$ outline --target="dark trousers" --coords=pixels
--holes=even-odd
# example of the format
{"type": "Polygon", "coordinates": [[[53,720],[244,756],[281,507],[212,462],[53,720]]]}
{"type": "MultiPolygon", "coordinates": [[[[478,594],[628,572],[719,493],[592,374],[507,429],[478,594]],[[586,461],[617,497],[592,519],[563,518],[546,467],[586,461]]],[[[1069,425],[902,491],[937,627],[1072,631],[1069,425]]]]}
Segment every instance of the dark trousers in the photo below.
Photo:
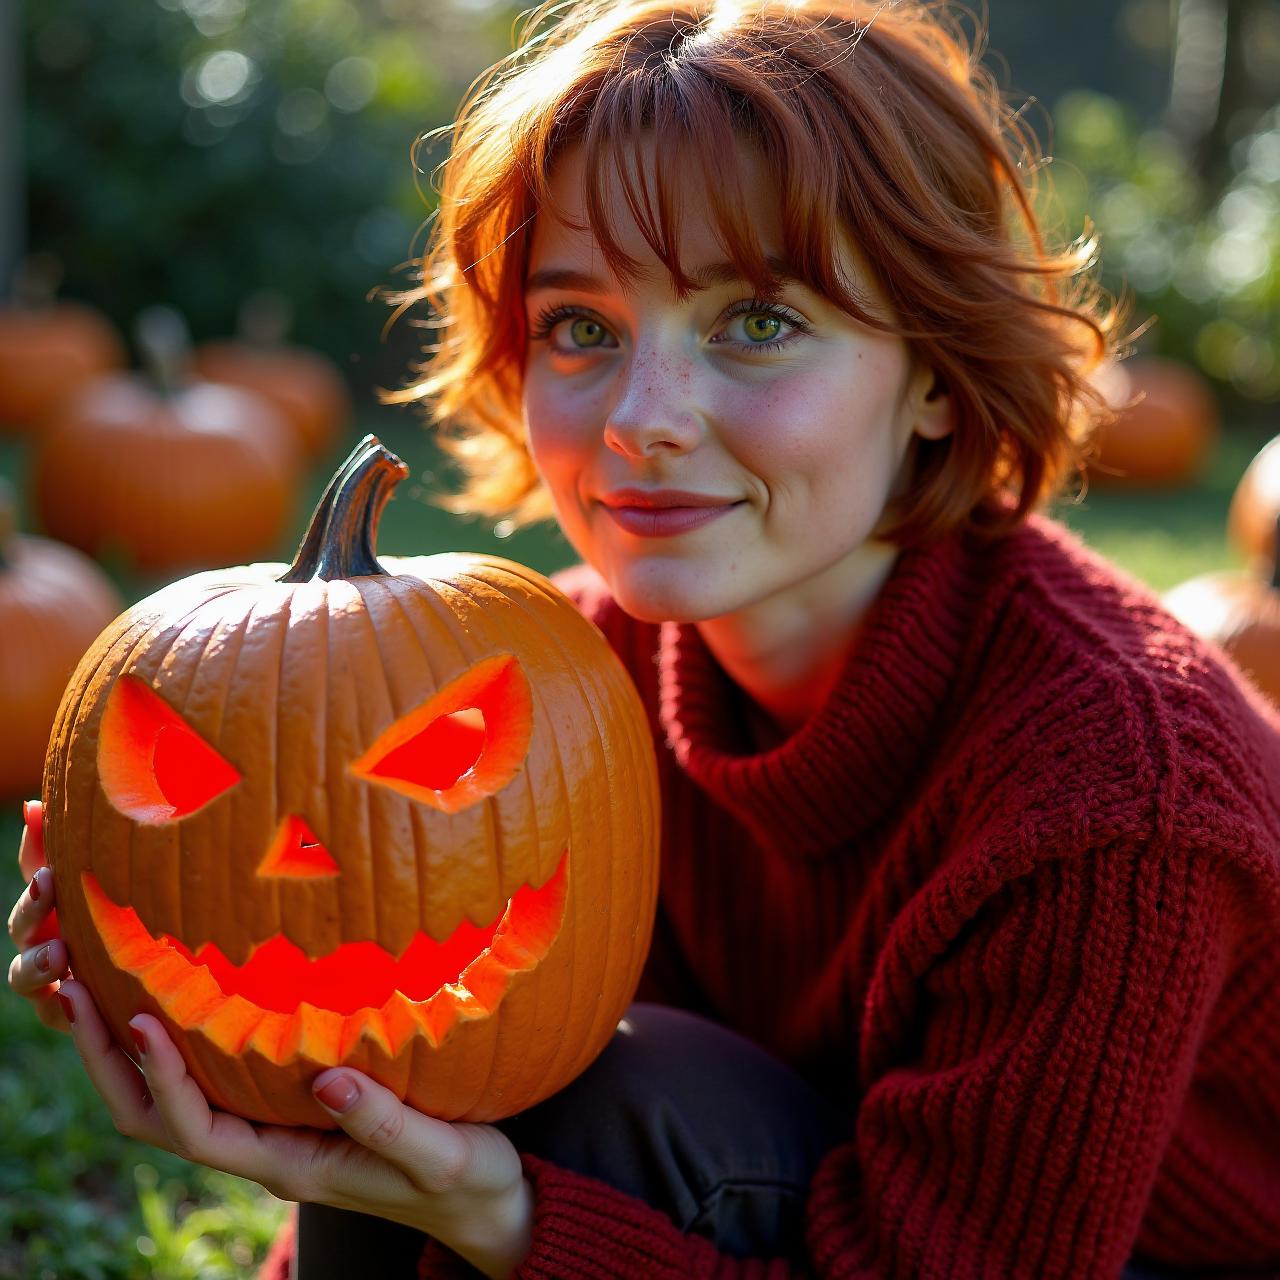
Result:
{"type": "MultiPolygon", "coordinates": [[[[853,1116],[835,1107],[795,1072],[744,1037],[690,1013],[657,1005],[634,1003],[605,1050],[585,1073],[550,1099],[498,1124],[518,1149],[597,1178],[665,1212],[681,1231],[706,1236],[723,1252],[738,1256],[787,1257],[804,1266],[803,1211],[812,1177],[825,1152],[853,1135],[853,1116]]],[[[380,1219],[310,1203],[299,1209],[295,1280],[320,1280],[364,1274],[413,1277],[424,1239],[420,1232],[380,1219]]],[[[1162,1273],[1131,1263],[1122,1280],[1166,1280],[1162,1273]]]]}

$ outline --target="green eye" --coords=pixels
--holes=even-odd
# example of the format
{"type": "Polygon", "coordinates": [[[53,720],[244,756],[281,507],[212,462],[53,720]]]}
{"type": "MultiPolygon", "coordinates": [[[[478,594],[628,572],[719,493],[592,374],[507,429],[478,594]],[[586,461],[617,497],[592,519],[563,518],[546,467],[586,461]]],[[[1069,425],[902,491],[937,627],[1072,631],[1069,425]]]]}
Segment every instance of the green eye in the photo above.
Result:
{"type": "Polygon", "coordinates": [[[597,337],[603,336],[603,328],[596,321],[583,317],[578,317],[570,327],[570,331],[573,336],[575,343],[586,346],[598,345],[590,341],[590,334],[584,331],[594,330],[597,337]]]}
{"type": "Polygon", "coordinates": [[[765,315],[761,312],[755,312],[746,318],[745,323],[746,332],[749,338],[758,338],[764,341],[778,336],[778,327],[782,322],[777,316],[765,315]],[[769,331],[762,333],[762,328],[769,331]]]}

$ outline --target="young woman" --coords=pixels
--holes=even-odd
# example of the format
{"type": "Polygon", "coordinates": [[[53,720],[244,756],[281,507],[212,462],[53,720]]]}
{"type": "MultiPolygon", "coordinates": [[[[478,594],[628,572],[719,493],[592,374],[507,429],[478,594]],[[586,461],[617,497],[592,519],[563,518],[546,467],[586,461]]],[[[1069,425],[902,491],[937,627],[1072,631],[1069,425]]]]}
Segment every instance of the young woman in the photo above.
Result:
{"type": "Polygon", "coordinates": [[[334,1068],[315,1081],[344,1136],[257,1127],[209,1110],[156,1017],[136,1018],[143,1073],[113,1047],[60,942],[28,945],[54,897],[32,805],[21,857],[34,880],[14,910],[12,983],[53,1024],[71,1026],[86,1066],[122,1130],[304,1203],[268,1275],[713,1276],[968,1277],[1277,1276],[1280,1256],[1280,719],[1228,661],[1184,631],[1144,588],[1093,554],[1041,509],[1077,471],[1101,408],[1087,377],[1120,343],[1118,312],[1090,281],[1095,243],[1050,248],[1037,221],[1035,146],[943,9],[920,0],[580,0],[539,9],[517,54],[462,108],[421,289],[445,335],[418,384],[391,398],[429,404],[470,476],[463,509],[554,515],[585,563],[560,580],[625,660],[652,715],[664,797],[663,884],[652,950],[637,1002],[596,1064],[553,1099],[498,1126],[445,1124],[417,1114],[360,1073],[334,1068]]]}

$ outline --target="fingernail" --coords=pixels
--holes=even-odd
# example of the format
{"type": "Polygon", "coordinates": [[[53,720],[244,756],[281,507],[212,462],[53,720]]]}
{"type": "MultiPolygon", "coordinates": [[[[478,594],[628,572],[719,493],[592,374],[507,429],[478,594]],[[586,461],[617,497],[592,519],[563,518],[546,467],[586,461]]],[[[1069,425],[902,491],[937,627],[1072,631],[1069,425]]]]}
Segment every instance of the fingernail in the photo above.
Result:
{"type": "Polygon", "coordinates": [[[37,871],[31,879],[29,888],[30,896],[33,901],[38,901],[41,896],[38,881],[39,871],[37,871]]]}
{"type": "Polygon", "coordinates": [[[351,1108],[359,1097],[358,1088],[350,1077],[340,1075],[327,1082],[324,1086],[315,1090],[317,1098],[330,1110],[340,1113],[345,1112],[351,1108]]]}
{"type": "Polygon", "coordinates": [[[139,1028],[130,1023],[129,1030],[136,1045],[140,1056],[145,1057],[149,1052],[147,1040],[144,1032],[139,1028]]]}
{"type": "Polygon", "coordinates": [[[51,944],[46,944],[37,951],[34,962],[38,972],[44,973],[49,971],[50,967],[50,958],[51,944]]]}
{"type": "Polygon", "coordinates": [[[28,824],[28,803],[30,802],[24,800],[22,803],[22,817],[24,826],[28,824]]]}
{"type": "Polygon", "coordinates": [[[57,997],[62,1007],[68,1022],[73,1024],[75,1020],[75,1011],[73,1003],[69,997],[61,992],[57,992],[57,997]]]}

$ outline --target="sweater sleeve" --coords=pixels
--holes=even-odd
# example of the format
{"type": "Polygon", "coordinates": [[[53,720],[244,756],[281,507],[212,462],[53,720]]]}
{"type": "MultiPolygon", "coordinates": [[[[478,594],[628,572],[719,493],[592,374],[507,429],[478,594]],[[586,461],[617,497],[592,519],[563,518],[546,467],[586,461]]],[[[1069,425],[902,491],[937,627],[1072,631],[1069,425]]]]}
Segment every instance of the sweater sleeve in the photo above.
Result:
{"type": "MultiPolygon", "coordinates": [[[[928,966],[889,1000],[873,996],[867,1018],[885,1022],[874,1030],[892,1047],[880,1057],[864,1094],[854,1140],[831,1151],[816,1173],[806,1211],[809,1265],[722,1256],[703,1238],[681,1234],[663,1214],[593,1179],[524,1156],[536,1203],[532,1249],[514,1276],[519,1280],[714,1277],[820,1276],[856,1280],[905,1280],[922,1276],[1115,1280],[1132,1254],[1146,1202],[1189,1082],[1213,997],[1224,977],[1226,912],[1222,881],[1206,861],[1127,847],[1046,862],[996,892],[928,966]]],[[[424,1256],[423,1276],[473,1275],[449,1251],[431,1245],[424,1256]]]]}

